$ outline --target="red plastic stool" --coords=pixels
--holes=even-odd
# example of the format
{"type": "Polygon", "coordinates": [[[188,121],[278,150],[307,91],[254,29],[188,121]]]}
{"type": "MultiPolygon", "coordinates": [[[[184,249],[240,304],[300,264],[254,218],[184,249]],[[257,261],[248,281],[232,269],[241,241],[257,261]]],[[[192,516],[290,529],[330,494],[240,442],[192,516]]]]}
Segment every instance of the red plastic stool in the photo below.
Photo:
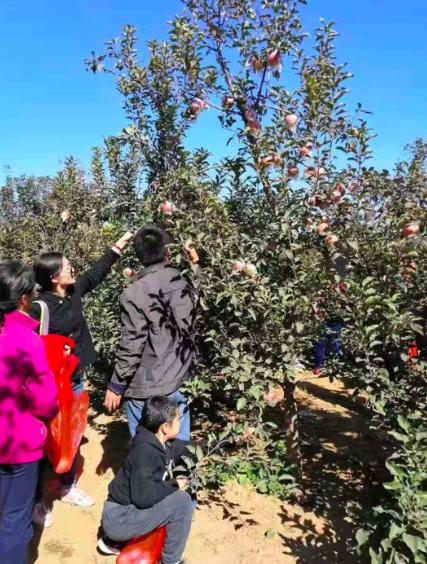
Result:
{"type": "Polygon", "coordinates": [[[120,553],[116,560],[116,564],[157,564],[160,560],[166,537],[166,528],[163,526],[147,534],[136,538],[130,541],[120,553]]]}

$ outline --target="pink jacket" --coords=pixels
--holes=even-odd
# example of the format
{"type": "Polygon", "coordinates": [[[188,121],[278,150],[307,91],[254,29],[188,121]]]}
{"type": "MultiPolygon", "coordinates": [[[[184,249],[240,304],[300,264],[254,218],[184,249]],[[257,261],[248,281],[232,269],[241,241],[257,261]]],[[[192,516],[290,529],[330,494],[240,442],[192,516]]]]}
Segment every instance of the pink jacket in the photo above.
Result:
{"type": "Polygon", "coordinates": [[[57,389],[54,377],[48,366],[42,339],[35,331],[39,323],[19,311],[4,315],[4,322],[0,329],[0,464],[14,464],[32,462],[42,458],[47,431],[42,419],[49,419],[55,416],[58,410],[57,389]]]}

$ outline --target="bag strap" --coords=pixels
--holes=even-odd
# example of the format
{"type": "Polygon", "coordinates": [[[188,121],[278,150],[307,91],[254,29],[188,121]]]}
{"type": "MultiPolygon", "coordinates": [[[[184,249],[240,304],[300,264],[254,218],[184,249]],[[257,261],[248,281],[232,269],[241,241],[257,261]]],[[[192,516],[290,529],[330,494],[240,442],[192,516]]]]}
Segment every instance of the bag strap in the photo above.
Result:
{"type": "Polygon", "coordinates": [[[49,332],[49,310],[47,305],[44,301],[40,300],[39,300],[32,302],[39,305],[41,310],[41,313],[39,329],[39,335],[47,335],[49,332]]]}

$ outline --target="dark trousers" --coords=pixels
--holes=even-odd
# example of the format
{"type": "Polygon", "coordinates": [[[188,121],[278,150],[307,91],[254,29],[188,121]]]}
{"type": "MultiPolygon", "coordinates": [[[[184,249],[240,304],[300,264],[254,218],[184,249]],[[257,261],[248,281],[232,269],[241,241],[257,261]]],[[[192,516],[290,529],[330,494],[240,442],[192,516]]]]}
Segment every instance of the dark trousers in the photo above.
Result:
{"type": "Polygon", "coordinates": [[[33,532],[31,519],[39,468],[39,461],[29,463],[10,465],[0,464],[0,564],[28,564],[28,545],[32,537],[33,532]]]}
{"type": "Polygon", "coordinates": [[[322,368],[326,354],[332,356],[340,354],[340,346],[339,337],[344,323],[337,321],[325,321],[323,328],[323,337],[321,341],[315,343],[314,348],[315,364],[315,368],[318,369],[322,368]]]}
{"type": "Polygon", "coordinates": [[[175,564],[181,560],[190,531],[192,518],[193,504],[190,495],[183,491],[176,491],[148,509],[138,509],[133,505],[120,505],[109,501],[105,502],[102,517],[102,526],[105,533],[112,541],[124,542],[148,533],[163,525],[166,525],[166,540],[162,555],[162,564],[175,564]]]}

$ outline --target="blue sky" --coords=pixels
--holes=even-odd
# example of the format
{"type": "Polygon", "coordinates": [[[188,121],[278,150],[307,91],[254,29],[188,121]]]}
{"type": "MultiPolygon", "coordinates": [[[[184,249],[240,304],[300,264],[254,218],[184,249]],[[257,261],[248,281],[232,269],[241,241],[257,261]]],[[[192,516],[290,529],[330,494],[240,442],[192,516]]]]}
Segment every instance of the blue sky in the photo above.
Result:
{"type": "MultiPolygon", "coordinates": [[[[179,0],[74,0],[70,2],[47,0],[1,0],[0,7],[1,32],[0,37],[1,66],[0,81],[0,167],[10,166],[12,174],[54,174],[65,156],[73,154],[85,165],[90,161],[90,147],[101,144],[104,136],[118,132],[125,123],[120,99],[109,76],[87,74],[83,61],[92,50],[101,51],[104,41],[119,35],[122,24],[130,23],[138,27],[142,48],[144,40],[164,37],[167,29],[166,22],[182,10],[179,0]]],[[[352,90],[348,100],[351,104],[361,101],[366,108],[374,112],[369,121],[378,135],[374,145],[376,157],[374,163],[378,167],[390,168],[403,153],[403,146],[418,136],[427,137],[427,43],[425,37],[427,26],[427,3],[423,0],[409,0],[405,3],[391,0],[309,0],[308,6],[301,8],[305,30],[314,30],[320,17],[336,21],[340,35],[337,52],[340,62],[347,62],[355,77],[349,84],[352,90]]],[[[224,137],[213,114],[206,113],[192,132],[191,145],[205,145],[217,155],[225,153],[224,137]]]]}

